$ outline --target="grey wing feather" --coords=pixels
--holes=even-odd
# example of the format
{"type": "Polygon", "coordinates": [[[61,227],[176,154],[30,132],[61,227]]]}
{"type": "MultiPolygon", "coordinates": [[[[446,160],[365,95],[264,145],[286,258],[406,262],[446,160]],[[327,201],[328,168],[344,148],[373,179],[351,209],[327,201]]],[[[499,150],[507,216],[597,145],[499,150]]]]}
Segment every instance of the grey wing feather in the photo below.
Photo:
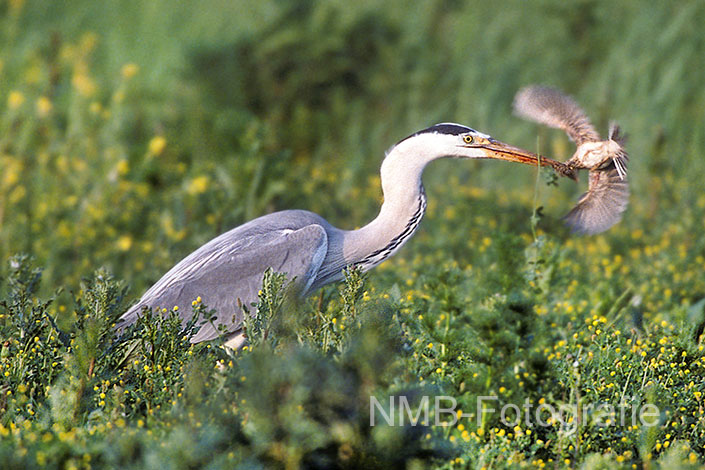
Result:
{"type": "Polygon", "coordinates": [[[610,160],[608,166],[603,169],[591,171],[589,175],[589,189],[580,199],[577,204],[564,218],[565,222],[570,226],[573,232],[585,234],[595,234],[605,231],[621,220],[623,213],[628,205],[629,193],[628,182],[620,174],[613,160],[610,160]]]}
{"type": "Polygon", "coordinates": [[[142,296],[139,302],[123,315],[120,327],[135,322],[143,306],[171,308],[177,305],[184,324],[192,318],[192,301],[200,296],[207,306],[216,310],[217,314],[214,324],[205,323],[193,338],[192,343],[218,338],[217,326],[223,325],[227,332],[237,331],[244,315],[239,305],[249,306],[257,300],[265,270],[270,267],[276,272],[285,273],[290,280],[296,278],[297,287],[303,292],[309,288],[325,257],[328,245],[326,231],[321,225],[311,224],[297,230],[280,229],[255,234],[234,240],[222,236],[205,245],[179,263],[142,296]]]}
{"type": "Polygon", "coordinates": [[[523,118],[552,127],[564,130],[568,135],[578,146],[583,143],[601,140],[599,135],[580,106],[570,97],[555,89],[541,86],[529,86],[520,90],[515,97],[513,105],[516,114],[523,118]]]}

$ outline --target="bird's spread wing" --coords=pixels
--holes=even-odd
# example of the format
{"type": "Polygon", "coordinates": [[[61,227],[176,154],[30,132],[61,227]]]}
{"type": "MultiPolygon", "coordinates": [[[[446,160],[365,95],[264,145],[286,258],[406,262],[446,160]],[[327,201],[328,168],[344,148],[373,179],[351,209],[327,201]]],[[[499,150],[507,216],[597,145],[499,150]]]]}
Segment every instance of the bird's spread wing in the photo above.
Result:
{"type": "Polygon", "coordinates": [[[600,136],[592,125],[584,112],[572,98],[555,89],[541,86],[529,86],[520,90],[514,98],[514,109],[516,114],[521,117],[530,120],[552,127],[564,130],[578,146],[585,142],[601,141],[600,136]]]}
{"type": "Polygon", "coordinates": [[[143,306],[171,308],[176,305],[184,323],[192,318],[192,301],[200,296],[205,305],[216,310],[217,314],[214,324],[205,323],[193,338],[192,342],[206,341],[218,337],[217,327],[222,324],[228,333],[237,330],[242,321],[243,313],[239,306],[244,305],[251,309],[250,305],[258,300],[258,292],[262,285],[263,275],[268,267],[277,272],[286,274],[290,280],[296,278],[297,287],[303,291],[307,290],[319,269],[327,251],[328,241],[325,229],[321,225],[313,224],[296,230],[282,229],[253,234],[236,240],[220,237],[205,245],[178,264],[144,294],[140,301],[123,315],[119,327],[133,323],[139,315],[143,306]]]}
{"type": "Polygon", "coordinates": [[[574,232],[586,234],[595,234],[605,231],[621,220],[623,213],[626,209],[629,197],[629,192],[627,180],[621,177],[614,160],[609,160],[607,166],[602,169],[590,171],[588,191],[582,196],[575,207],[566,215],[564,219],[574,232]]]}

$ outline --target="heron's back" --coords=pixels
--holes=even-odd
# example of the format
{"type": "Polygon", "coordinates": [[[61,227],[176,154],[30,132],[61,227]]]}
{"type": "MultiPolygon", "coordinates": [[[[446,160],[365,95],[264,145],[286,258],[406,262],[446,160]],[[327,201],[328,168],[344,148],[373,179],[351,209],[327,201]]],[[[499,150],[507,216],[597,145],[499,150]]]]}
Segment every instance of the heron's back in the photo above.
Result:
{"type": "MultiPolygon", "coordinates": [[[[265,215],[234,228],[214,238],[184,258],[159,279],[151,288],[146,291],[139,301],[120,317],[119,329],[135,322],[144,306],[170,308],[178,304],[184,324],[191,316],[189,307],[180,303],[190,303],[197,295],[209,300],[209,307],[224,310],[218,314],[224,316],[243,316],[234,305],[238,297],[247,306],[261,286],[261,276],[270,264],[268,257],[267,248],[284,236],[310,226],[320,226],[327,232],[334,230],[330,224],[317,214],[302,210],[286,210],[265,215]],[[229,302],[216,305],[212,301],[217,298],[220,302],[224,295],[210,295],[225,285],[237,280],[238,276],[243,277],[240,283],[227,298],[229,302]],[[211,275],[205,281],[204,277],[205,273],[216,273],[211,275]],[[261,256],[250,255],[261,251],[261,256]]],[[[297,241],[299,246],[289,247],[289,251],[303,252],[307,253],[318,248],[305,246],[307,239],[297,241]]],[[[320,242],[311,239],[311,244],[320,242]]]]}

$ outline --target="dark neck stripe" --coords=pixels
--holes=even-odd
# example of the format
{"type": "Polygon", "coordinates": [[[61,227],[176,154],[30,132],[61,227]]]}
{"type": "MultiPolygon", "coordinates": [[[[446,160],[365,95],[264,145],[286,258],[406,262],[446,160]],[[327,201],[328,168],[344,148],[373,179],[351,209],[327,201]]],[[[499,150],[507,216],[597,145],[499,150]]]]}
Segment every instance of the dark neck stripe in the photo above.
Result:
{"type": "Polygon", "coordinates": [[[364,267],[368,265],[375,265],[380,263],[390,256],[391,254],[410,238],[418,227],[425,212],[427,201],[423,184],[420,189],[420,194],[418,202],[418,206],[415,212],[407,223],[403,231],[395,237],[384,247],[375,251],[358,262],[354,263],[357,266],[364,267]]]}
{"type": "Polygon", "coordinates": [[[470,132],[475,132],[474,130],[468,127],[461,125],[453,123],[440,123],[420,131],[415,134],[416,135],[426,133],[438,133],[443,134],[458,135],[470,132]]]}

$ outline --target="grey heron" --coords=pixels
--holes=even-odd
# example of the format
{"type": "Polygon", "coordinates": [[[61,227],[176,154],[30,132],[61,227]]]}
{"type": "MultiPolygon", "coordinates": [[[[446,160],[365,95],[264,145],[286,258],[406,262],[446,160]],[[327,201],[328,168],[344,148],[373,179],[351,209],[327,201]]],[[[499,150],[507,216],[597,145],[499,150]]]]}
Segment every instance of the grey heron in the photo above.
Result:
{"type": "Polygon", "coordinates": [[[218,314],[214,322],[203,324],[191,340],[195,343],[216,338],[225,330],[229,347],[238,347],[243,341],[242,326],[243,314],[242,306],[249,306],[257,301],[264,273],[269,268],[288,275],[302,296],[326,284],[342,279],[344,267],[355,266],[366,272],[397,252],[410,238],[419,226],[427,205],[421,176],[425,166],[430,162],[444,157],[474,159],[497,159],[533,165],[550,166],[562,175],[571,176],[573,171],[561,163],[503,143],[468,127],[452,123],[441,123],[415,133],[399,142],[387,151],[380,170],[384,200],[377,217],[362,228],[355,230],[343,230],[333,226],[317,214],[302,210],[286,210],[262,216],[224,233],[199,248],[173,267],[145,293],[138,302],[122,315],[119,329],[136,321],[143,307],[172,309],[175,305],[184,323],[192,317],[191,302],[198,297],[218,314]]]}
{"type": "Polygon", "coordinates": [[[552,127],[562,129],[575,142],[577,147],[573,156],[565,163],[571,169],[589,169],[589,182],[588,191],[582,195],[575,207],[563,218],[574,232],[592,234],[604,231],[620,221],[628,203],[629,190],[626,178],[628,155],[624,148],[624,139],[620,134],[620,128],[611,122],[607,140],[602,140],[584,112],[572,98],[555,89],[541,86],[530,86],[518,91],[514,101],[514,109],[519,116],[552,127]]]}

